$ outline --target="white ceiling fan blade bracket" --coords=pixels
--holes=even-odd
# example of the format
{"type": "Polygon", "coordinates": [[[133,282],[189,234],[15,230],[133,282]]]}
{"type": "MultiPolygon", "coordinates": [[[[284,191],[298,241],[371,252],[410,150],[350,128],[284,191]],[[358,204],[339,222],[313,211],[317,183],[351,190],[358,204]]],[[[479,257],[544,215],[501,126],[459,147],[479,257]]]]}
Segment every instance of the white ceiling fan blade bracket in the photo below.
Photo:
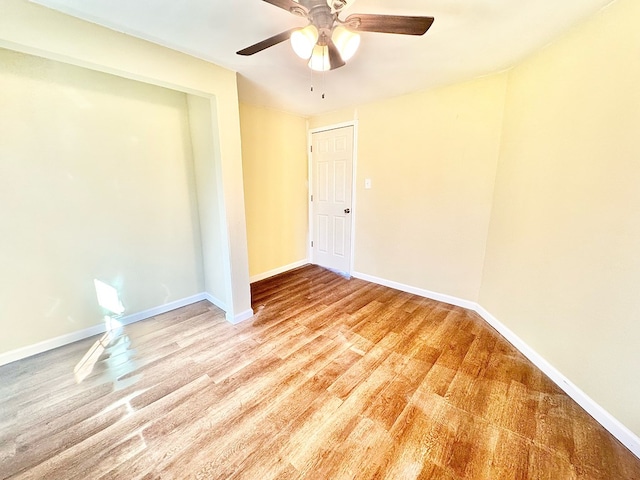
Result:
{"type": "Polygon", "coordinates": [[[352,30],[358,30],[360,27],[362,23],[361,18],[357,17],[350,16],[346,21],[343,21],[338,19],[338,23],[352,30]]]}
{"type": "Polygon", "coordinates": [[[328,1],[330,8],[331,6],[332,11],[337,12],[341,10],[347,6],[347,0],[330,0],[328,1]]]}
{"type": "Polygon", "coordinates": [[[291,7],[290,12],[291,13],[295,15],[307,18],[308,16],[308,12],[304,7],[300,6],[293,6],[295,7],[291,7]]]}

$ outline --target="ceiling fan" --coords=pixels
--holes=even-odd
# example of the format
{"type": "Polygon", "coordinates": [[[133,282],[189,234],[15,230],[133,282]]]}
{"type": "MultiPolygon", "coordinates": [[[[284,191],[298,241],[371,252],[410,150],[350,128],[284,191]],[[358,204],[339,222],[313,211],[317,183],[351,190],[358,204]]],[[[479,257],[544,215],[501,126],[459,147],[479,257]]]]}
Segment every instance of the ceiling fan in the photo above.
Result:
{"type": "Polygon", "coordinates": [[[355,54],[360,42],[360,37],[357,32],[392,33],[406,35],[423,35],[431,27],[434,17],[366,14],[351,14],[344,21],[339,18],[340,12],[354,0],[262,0],[306,19],[310,22],[306,27],[287,30],[237,52],[238,55],[249,56],[290,39],[295,53],[302,58],[308,61],[308,65],[311,69],[319,71],[332,70],[343,66],[355,54]]]}

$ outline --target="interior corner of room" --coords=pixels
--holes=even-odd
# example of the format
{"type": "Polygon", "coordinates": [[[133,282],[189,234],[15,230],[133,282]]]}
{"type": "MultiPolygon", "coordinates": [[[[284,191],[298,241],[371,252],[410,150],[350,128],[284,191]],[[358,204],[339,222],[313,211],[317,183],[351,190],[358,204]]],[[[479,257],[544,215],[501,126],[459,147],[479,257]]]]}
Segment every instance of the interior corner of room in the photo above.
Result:
{"type": "Polygon", "coordinates": [[[102,319],[93,288],[94,278],[116,287],[130,320],[205,298],[225,310],[232,321],[251,316],[250,282],[304,264],[309,258],[309,131],[357,120],[357,165],[354,172],[353,275],[429,296],[438,295],[475,310],[568,390],[586,402],[583,406],[640,457],[640,424],[638,366],[640,254],[639,144],[637,131],[640,124],[640,32],[636,26],[640,5],[632,0],[618,0],[510,70],[473,80],[310,117],[238,101],[235,73],[205,62],[54,13],[21,0],[8,0],[8,14],[0,19],[0,272],[0,358],[10,361],[62,340],[97,333],[102,319]],[[74,34],[87,40],[77,46],[74,34]]]}

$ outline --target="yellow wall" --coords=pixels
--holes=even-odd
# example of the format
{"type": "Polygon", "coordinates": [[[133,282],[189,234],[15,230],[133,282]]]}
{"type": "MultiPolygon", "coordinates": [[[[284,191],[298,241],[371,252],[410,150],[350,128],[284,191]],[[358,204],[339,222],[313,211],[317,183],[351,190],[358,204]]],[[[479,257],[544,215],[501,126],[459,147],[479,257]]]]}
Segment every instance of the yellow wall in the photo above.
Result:
{"type": "Polygon", "coordinates": [[[307,259],[308,220],[307,179],[308,159],[306,151],[306,122],[305,118],[275,110],[241,103],[240,108],[247,230],[249,254],[249,268],[252,277],[307,259]]]}
{"type": "Polygon", "coordinates": [[[358,147],[356,188],[355,271],[415,287],[472,301],[477,301],[482,272],[486,236],[488,228],[502,121],[506,75],[498,75],[450,87],[418,93],[348,109],[312,119],[313,128],[358,117],[358,147]],[[364,178],[372,179],[372,189],[364,189],[364,178]]]}
{"type": "Polygon", "coordinates": [[[314,129],[346,122],[357,120],[358,116],[358,112],[357,108],[348,108],[335,111],[312,117],[309,120],[309,129],[314,129]]]}
{"type": "Polygon", "coordinates": [[[640,346],[640,114],[640,32],[637,27],[640,5],[636,0],[620,0],[542,52],[514,69],[510,74],[503,135],[480,303],[578,386],[633,431],[640,435],[640,411],[636,400],[640,397],[638,350],[640,346]]]}
{"type": "Polygon", "coordinates": [[[97,279],[118,287],[127,313],[138,312],[203,292],[202,257],[186,97],[181,93],[0,48],[0,133],[0,206],[1,243],[0,260],[0,353],[95,325],[102,321],[92,280],[97,279]]]}
{"type": "Polygon", "coordinates": [[[310,119],[310,128],[359,119],[355,270],[360,272],[477,302],[636,434],[640,434],[640,416],[636,404],[640,389],[637,378],[640,305],[637,286],[640,282],[640,194],[640,144],[638,130],[640,123],[640,35],[635,20],[640,17],[640,4],[631,0],[619,0],[507,74],[322,115],[310,119]],[[373,189],[363,190],[364,177],[373,179],[373,189]]]}

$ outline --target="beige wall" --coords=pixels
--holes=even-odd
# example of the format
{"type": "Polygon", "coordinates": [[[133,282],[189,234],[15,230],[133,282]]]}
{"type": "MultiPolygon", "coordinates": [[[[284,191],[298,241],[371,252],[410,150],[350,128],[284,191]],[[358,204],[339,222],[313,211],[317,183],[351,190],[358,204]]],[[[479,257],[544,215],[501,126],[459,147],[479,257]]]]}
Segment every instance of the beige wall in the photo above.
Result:
{"type": "Polygon", "coordinates": [[[306,151],[306,118],[271,109],[241,103],[240,109],[246,213],[250,276],[258,275],[307,259],[308,220],[307,181],[308,159],[306,151]]]}
{"type": "Polygon", "coordinates": [[[0,330],[0,353],[95,325],[102,320],[92,280],[99,279],[118,288],[127,313],[137,312],[203,292],[201,247],[186,99],[182,93],[0,48],[0,136],[0,229],[0,330]]]}
{"type": "Polygon", "coordinates": [[[220,227],[226,223],[224,219],[224,199],[222,193],[222,178],[218,166],[219,149],[215,141],[215,133],[212,122],[211,99],[193,95],[187,95],[187,99],[190,137],[192,146],[195,175],[195,183],[201,235],[204,284],[205,291],[212,295],[218,304],[226,304],[230,297],[229,286],[227,281],[228,273],[225,261],[229,254],[226,232],[220,227]]]}
{"type": "MultiPolygon", "coordinates": [[[[201,60],[67,16],[23,0],[3,0],[0,18],[0,48],[36,55],[60,62],[172,89],[206,98],[210,103],[213,141],[217,148],[216,169],[220,174],[219,181],[222,187],[223,223],[220,227],[227,240],[228,254],[225,259],[225,280],[228,296],[222,300],[228,308],[228,318],[235,320],[251,314],[241,155],[241,148],[236,77],[235,73],[201,60]]],[[[19,328],[37,330],[39,324],[22,319],[19,328]]],[[[65,330],[46,333],[49,337],[66,332],[65,330]]],[[[6,65],[0,62],[0,70],[5,70],[6,65]]]]}
{"type": "Polygon", "coordinates": [[[311,125],[315,127],[358,118],[358,153],[357,157],[355,251],[354,267],[357,272],[472,301],[477,301],[482,272],[486,236],[489,222],[500,137],[506,80],[506,75],[498,75],[454,86],[409,95],[333,113],[312,119],[311,125]],[[372,189],[364,190],[364,178],[372,179],[372,189]]]}
{"type": "Polygon", "coordinates": [[[636,0],[620,0],[510,73],[502,143],[480,303],[578,386],[633,431],[640,435],[640,412],[637,401],[640,392],[638,353],[640,334],[640,189],[640,32],[637,27],[640,5],[636,0]]]}
{"type": "Polygon", "coordinates": [[[228,236],[229,254],[225,260],[230,298],[224,299],[231,317],[237,318],[251,313],[242,174],[241,148],[236,73],[187,55],[64,15],[24,0],[3,0],[0,18],[0,47],[37,55],[108,73],[205,97],[211,100],[212,122],[220,154],[218,168],[221,174],[226,225],[222,226],[228,236]]]}

